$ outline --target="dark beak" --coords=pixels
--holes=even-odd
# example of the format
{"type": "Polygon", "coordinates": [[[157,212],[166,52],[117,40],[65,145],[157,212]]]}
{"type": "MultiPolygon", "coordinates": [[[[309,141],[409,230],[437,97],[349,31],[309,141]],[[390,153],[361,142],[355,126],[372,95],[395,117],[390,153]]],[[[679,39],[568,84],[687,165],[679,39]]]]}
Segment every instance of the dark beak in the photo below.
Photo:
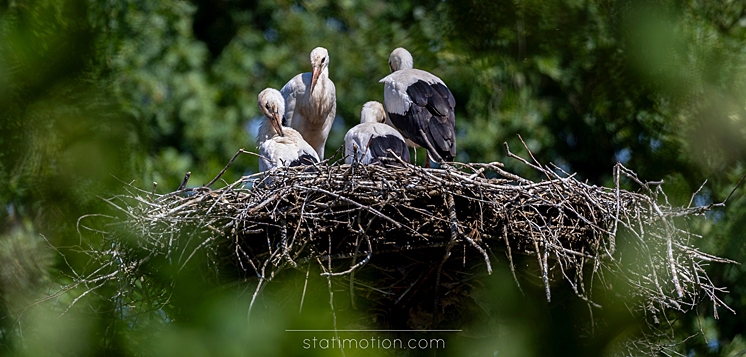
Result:
{"type": "Polygon", "coordinates": [[[311,94],[312,93],[314,89],[317,82],[319,76],[321,72],[321,66],[314,66],[312,72],[311,90],[311,94]]]}
{"type": "Polygon", "coordinates": [[[271,123],[274,128],[279,134],[280,136],[284,136],[282,129],[281,119],[279,114],[277,113],[272,113],[271,123]]]}

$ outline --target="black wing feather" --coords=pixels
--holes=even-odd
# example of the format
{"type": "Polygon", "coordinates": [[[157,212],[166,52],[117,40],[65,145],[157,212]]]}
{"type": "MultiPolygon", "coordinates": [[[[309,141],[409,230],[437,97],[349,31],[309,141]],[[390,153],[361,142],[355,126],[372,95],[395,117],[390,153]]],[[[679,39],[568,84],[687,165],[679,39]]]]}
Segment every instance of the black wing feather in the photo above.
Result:
{"type": "Polygon", "coordinates": [[[318,161],[315,157],[311,155],[306,153],[302,153],[298,158],[290,162],[288,166],[290,167],[306,165],[313,165],[313,164],[318,162],[318,161]]]}
{"type": "Polygon", "coordinates": [[[410,97],[414,103],[421,107],[426,106],[428,102],[428,98],[432,96],[431,94],[432,90],[430,87],[430,85],[423,81],[420,80],[410,85],[407,89],[407,93],[410,97]]]}
{"type": "Polygon", "coordinates": [[[427,148],[433,158],[441,157],[444,161],[452,161],[456,153],[455,130],[455,98],[445,85],[441,83],[430,84],[424,81],[420,80],[408,86],[407,92],[413,104],[404,115],[398,115],[394,113],[389,113],[392,122],[402,133],[406,137],[421,146],[427,148]],[[428,148],[427,141],[432,144],[435,154],[428,148]]]}
{"type": "Polygon", "coordinates": [[[382,136],[374,136],[369,140],[368,149],[373,159],[372,163],[376,163],[400,165],[400,162],[393,156],[392,152],[401,158],[404,162],[410,162],[410,155],[409,150],[405,142],[398,137],[393,135],[384,135],[382,136]],[[388,151],[390,148],[391,152],[388,151]]]}

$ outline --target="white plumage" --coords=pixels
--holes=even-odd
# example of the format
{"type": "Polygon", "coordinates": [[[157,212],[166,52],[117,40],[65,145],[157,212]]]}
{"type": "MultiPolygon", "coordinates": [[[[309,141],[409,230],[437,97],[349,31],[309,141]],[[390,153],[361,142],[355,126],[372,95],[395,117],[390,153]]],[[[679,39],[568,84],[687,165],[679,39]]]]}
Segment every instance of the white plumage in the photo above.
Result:
{"type": "Polygon", "coordinates": [[[319,157],[316,152],[295,129],[282,126],[282,115],[285,111],[284,100],[280,92],[275,89],[267,88],[258,95],[258,106],[265,116],[264,120],[260,125],[257,140],[260,155],[259,164],[260,172],[266,171],[274,167],[308,165],[319,161],[319,157]]]}
{"type": "Polygon", "coordinates": [[[439,162],[452,161],[456,153],[455,128],[455,100],[451,92],[440,78],[428,72],[413,68],[413,60],[411,54],[403,48],[397,48],[392,53],[389,60],[389,66],[392,73],[380,80],[384,85],[384,104],[387,115],[387,122],[398,130],[412,147],[422,146],[426,148],[430,157],[439,162]]]}
{"type": "Polygon", "coordinates": [[[329,79],[329,56],[326,48],[318,47],[311,52],[310,56],[312,71],[296,75],[280,90],[286,103],[285,117],[287,121],[285,125],[296,129],[314,149],[320,158],[324,157],[325,144],[332,126],[336,113],[336,92],[334,83],[329,79]]]}
{"type": "Polygon", "coordinates": [[[382,104],[375,101],[371,101],[364,104],[361,113],[361,123],[350,129],[346,134],[344,139],[345,145],[345,163],[350,164],[355,160],[363,164],[380,163],[399,163],[392,156],[388,149],[407,163],[410,159],[409,151],[403,137],[395,128],[383,123],[385,120],[385,112],[382,104]]]}

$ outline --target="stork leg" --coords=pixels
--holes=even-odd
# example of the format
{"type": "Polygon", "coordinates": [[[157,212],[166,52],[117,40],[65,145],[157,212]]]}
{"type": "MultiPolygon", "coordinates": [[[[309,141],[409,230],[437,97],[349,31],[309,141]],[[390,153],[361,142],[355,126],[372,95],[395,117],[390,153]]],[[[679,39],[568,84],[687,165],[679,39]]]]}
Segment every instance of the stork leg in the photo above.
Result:
{"type": "Polygon", "coordinates": [[[430,158],[429,153],[426,152],[426,157],[425,166],[423,167],[428,168],[430,168],[431,167],[430,162],[430,158]]]}
{"type": "MultiPolygon", "coordinates": [[[[443,163],[444,161],[435,150],[433,146],[430,142],[422,129],[420,129],[420,133],[422,137],[427,145],[426,150],[427,148],[427,154],[426,158],[429,158],[429,152],[433,152],[435,156],[434,161],[438,163],[439,164],[443,163]]],[[[429,164],[429,160],[426,165],[428,165],[425,167],[430,167],[429,164]]]]}

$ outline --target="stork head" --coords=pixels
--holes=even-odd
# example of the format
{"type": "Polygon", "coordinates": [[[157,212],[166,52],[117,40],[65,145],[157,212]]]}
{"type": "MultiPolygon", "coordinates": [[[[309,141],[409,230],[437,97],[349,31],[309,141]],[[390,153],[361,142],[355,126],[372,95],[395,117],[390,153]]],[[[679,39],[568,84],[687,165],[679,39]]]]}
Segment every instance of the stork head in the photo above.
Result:
{"type": "Polygon", "coordinates": [[[399,47],[392,51],[389,60],[389,68],[392,73],[399,70],[405,69],[409,69],[413,68],[413,59],[411,54],[406,49],[399,47]]]}
{"type": "Polygon", "coordinates": [[[311,51],[310,55],[310,59],[312,67],[311,93],[313,90],[321,73],[328,67],[329,61],[329,55],[327,49],[320,47],[316,47],[311,51]]]}
{"type": "Polygon", "coordinates": [[[258,95],[258,105],[260,109],[265,116],[265,120],[268,120],[277,133],[281,136],[285,136],[282,130],[282,117],[285,111],[285,105],[283,96],[278,90],[271,88],[267,88],[258,95]]]}
{"type": "Polygon", "coordinates": [[[383,105],[379,102],[375,101],[369,101],[364,104],[361,113],[361,123],[385,123],[386,116],[383,105]]]}

